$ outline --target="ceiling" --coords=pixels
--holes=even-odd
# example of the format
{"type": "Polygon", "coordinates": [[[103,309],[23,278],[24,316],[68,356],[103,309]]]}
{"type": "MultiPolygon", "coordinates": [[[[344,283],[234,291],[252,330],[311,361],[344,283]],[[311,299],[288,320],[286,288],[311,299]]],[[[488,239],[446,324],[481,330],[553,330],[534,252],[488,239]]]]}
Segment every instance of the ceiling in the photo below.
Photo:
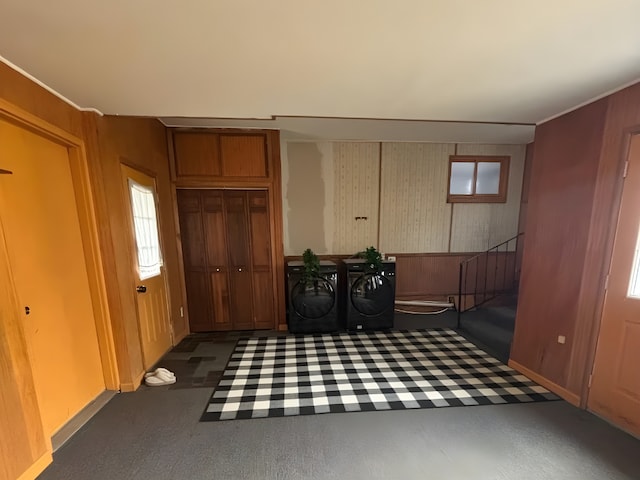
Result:
{"type": "Polygon", "coordinates": [[[57,0],[53,3],[34,0],[0,0],[0,55],[79,106],[113,114],[161,117],[167,125],[282,126],[292,138],[400,139],[437,141],[454,136],[460,141],[530,141],[535,124],[640,79],[640,0],[393,0],[269,0],[57,0]],[[459,122],[485,122],[497,125],[466,124],[459,122]]]}

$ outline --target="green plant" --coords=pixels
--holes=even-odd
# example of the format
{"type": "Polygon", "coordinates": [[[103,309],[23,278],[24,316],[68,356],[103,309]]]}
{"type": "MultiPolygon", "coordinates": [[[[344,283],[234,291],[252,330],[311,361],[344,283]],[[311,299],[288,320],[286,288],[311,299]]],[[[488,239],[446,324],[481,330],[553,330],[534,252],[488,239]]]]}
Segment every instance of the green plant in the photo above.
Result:
{"type": "Polygon", "coordinates": [[[320,265],[319,257],[310,249],[306,249],[303,253],[303,279],[306,284],[308,284],[318,277],[320,265]]]}
{"type": "Polygon", "coordinates": [[[359,257],[364,259],[366,263],[368,268],[373,271],[379,271],[382,266],[382,255],[375,247],[371,246],[358,254],[359,257]]]}

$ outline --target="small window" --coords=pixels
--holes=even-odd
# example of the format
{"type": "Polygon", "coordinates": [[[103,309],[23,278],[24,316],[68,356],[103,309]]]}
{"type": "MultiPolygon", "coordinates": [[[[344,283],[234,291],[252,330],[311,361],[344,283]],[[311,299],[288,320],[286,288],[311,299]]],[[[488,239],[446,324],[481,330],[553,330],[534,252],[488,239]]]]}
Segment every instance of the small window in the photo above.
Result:
{"type": "Polygon", "coordinates": [[[506,203],[509,162],[510,157],[502,156],[450,156],[449,184],[447,200],[448,203],[506,203]]]}
{"type": "Polygon", "coordinates": [[[139,184],[129,178],[129,185],[137,251],[137,256],[139,276],[141,280],[147,279],[161,274],[162,260],[159,241],[158,226],[155,204],[155,198],[153,189],[139,184]]]}

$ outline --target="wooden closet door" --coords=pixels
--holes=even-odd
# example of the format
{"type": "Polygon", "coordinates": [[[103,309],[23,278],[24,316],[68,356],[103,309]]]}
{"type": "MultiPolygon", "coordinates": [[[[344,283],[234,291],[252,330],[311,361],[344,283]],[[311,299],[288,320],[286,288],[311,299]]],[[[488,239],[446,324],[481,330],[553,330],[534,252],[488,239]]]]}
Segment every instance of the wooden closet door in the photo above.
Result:
{"type": "Polygon", "coordinates": [[[252,191],[248,193],[251,246],[252,278],[253,282],[253,310],[256,329],[265,329],[274,328],[274,300],[273,277],[271,257],[270,223],[267,191],[252,191]]]}
{"type": "Polygon", "coordinates": [[[214,330],[214,319],[211,313],[212,307],[210,296],[211,285],[208,273],[205,245],[206,243],[202,218],[202,209],[201,192],[197,190],[177,190],[177,196],[185,278],[190,328],[191,332],[202,332],[214,330]]]}
{"type": "Polygon", "coordinates": [[[226,218],[229,274],[229,288],[230,292],[229,307],[230,315],[234,330],[249,330],[255,328],[252,300],[253,285],[251,273],[251,266],[247,200],[247,191],[224,191],[224,202],[226,218]]]}
{"type": "Polygon", "coordinates": [[[204,227],[207,268],[210,285],[210,294],[213,322],[212,330],[232,330],[232,324],[229,307],[228,256],[227,249],[226,226],[224,210],[223,193],[219,190],[207,190],[202,192],[203,212],[202,218],[204,227]]]}

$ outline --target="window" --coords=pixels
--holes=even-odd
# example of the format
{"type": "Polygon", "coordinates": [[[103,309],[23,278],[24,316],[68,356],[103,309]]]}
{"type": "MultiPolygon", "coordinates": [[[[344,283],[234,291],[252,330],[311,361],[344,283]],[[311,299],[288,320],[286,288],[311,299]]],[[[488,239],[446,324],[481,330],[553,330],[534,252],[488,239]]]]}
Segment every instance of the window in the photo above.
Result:
{"type": "Polygon", "coordinates": [[[447,202],[452,203],[506,203],[509,162],[510,157],[504,156],[450,156],[449,183],[447,202]]]}
{"type": "Polygon", "coordinates": [[[640,299],[640,232],[638,238],[636,242],[636,248],[633,261],[631,277],[629,283],[628,292],[627,297],[633,298],[640,299]]]}
{"type": "Polygon", "coordinates": [[[162,265],[162,261],[159,242],[157,217],[156,213],[154,192],[151,188],[141,185],[129,178],[129,184],[136,242],[139,277],[142,280],[160,275],[160,270],[162,265]]]}

